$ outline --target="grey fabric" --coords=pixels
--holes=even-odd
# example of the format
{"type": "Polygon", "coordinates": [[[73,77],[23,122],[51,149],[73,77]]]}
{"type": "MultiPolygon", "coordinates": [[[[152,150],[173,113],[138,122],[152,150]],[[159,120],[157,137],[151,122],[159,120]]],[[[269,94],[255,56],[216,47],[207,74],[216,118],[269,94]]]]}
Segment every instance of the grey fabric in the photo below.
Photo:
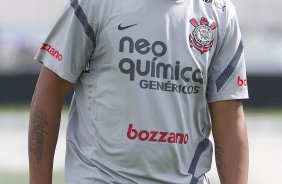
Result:
{"type": "Polygon", "coordinates": [[[243,45],[241,40],[238,47],[238,48],[234,56],[231,61],[226,68],[221,74],[216,81],[217,91],[219,91],[228,80],[230,78],[237,66],[243,51],[243,45]]]}
{"type": "Polygon", "coordinates": [[[243,56],[238,63],[236,69],[219,91],[216,90],[216,80],[230,63],[236,52],[237,46],[241,39],[234,8],[229,0],[218,0],[227,7],[223,11],[214,4],[196,0],[187,1],[183,0],[153,0],[72,0],[67,8],[49,35],[45,42],[62,55],[61,61],[54,57],[54,52],[41,49],[35,58],[64,79],[75,84],[75,93],[71,104],[67,134],[66,171],[66,180],[68,184],[115,183],[185,184],[189,183],[206,184],[205,174],[211,168],[212,152],[212,147],[208,137],[211,130],[211,124],[208,112],[207,102],[216,100],[248,98],[247,87],[236,85],[237,76],[244,77],[245,68],[243,56]],[[211,66],[212,57],[217,61],[211,66]],[[88,72],[83,72],[86,65],[88,72]],[[236,47],[228,43],[236,43],[236,47]],[[212,72],[207,73],[210,67],[212,72]]]}

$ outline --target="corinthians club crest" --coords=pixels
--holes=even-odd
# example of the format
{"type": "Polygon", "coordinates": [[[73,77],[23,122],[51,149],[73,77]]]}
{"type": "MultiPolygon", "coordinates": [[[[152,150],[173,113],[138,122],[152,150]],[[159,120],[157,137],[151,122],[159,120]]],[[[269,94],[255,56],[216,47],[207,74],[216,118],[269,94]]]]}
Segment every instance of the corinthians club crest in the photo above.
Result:
{"type": "Polygon", "coordinates": [[[210,25],[208,20],[204,17],[202,17],[200,21],[200,26],[194,17],[190,21],[191,24],[195,27],[193,31],[189,36],[190,46],[195,48],[201,52],[201,54],[208,51],[212,48],[214,39],[213,30],[214,30],[218,27],[217,26],[216,22],[214,22],[210,25]]]}

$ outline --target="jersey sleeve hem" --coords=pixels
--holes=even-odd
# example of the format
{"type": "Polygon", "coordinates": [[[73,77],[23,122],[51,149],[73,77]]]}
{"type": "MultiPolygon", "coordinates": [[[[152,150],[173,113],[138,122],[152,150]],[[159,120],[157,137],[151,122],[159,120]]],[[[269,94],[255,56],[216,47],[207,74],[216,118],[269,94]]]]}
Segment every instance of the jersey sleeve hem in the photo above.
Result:
{"type": "Polygon", "coordinates": [[[52,71],[56,74],[61,78],[73,84],[77,81],[76,77],[71,74],[64,72],[59,69],[57,65],[56,65],[53,63],[57,61],[50,60],[47,58],[43,58],[45,59],[40,58],[37,56],[33,59],[36,61],[40,63],[52,71]]]}
{"type": "Polygon", "coordinates": [[[222,94],[213,96],[209,96],[207,99],[207,102],[210,103],[221,101],[229,100],[244,99],[248,99],[249,97],[248,92],[243,92],[245,93],[236,93],[222,94]]]}

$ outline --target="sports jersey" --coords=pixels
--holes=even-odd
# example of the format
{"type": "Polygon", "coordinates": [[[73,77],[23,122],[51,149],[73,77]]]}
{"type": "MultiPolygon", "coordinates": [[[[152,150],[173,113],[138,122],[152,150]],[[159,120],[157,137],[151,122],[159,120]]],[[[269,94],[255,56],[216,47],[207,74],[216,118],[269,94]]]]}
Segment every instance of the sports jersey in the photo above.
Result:
{"type": "Polygon", "coordinates": [[[164,183],[175,184],[200,184],[208,182],[205,175],[210,170],[212,155],[212,145],[209,137],[211,129],[211,122],[209,114],[208,103],[226,100],[248,98],[246,73],[242,41],[234,7],[229,0],[95,0],[72,0],[63,13],[37,54],[35,58],[62,78],[75,84],[73,100],[71,104],[67,134],[66,167],[66,183],[71,184],[89,184],[104,183],[127,184],[131,183],[146,184],[164,183]]]}

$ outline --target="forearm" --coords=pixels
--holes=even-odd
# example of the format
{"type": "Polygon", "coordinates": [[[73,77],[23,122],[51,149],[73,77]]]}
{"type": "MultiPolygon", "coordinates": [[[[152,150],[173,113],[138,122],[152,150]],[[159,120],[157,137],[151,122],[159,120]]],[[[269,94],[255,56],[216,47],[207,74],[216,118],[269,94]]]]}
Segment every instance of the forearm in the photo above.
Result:
{"type": "Polygon", "coordinates": [[[29,166],[30,184],[52,184],[52,175],[54,154],[56,146],[60,124],[61,111],[64,99],[69,90],[72,86],[71,84],[65,81],[48,69],[43,66],[42,71],[41,71],[33,97],[31,105],[30,114],[28,141],[29,161],[29,166]]]}
{"type": "Polygon", "coordinates": [[[55,149],[57,141],[58,134],[60,122],[60,115],[62,106],[62,102],[58,101],[54,98],[48,98],[48,96],[40,97],[41,93],[37,94],[35,93],[32,103],[30,114],[29,135],[29,154],[30,184],[52,184],[52,175],[53,161],[55,149]]]}
{"type": "Polygon", "coordinates": [[[247,184],[248,176],[248,142],[247,137],[244,132],[237,133],[233,130],[229,130],[231,131],[226,131],[225,135],[221,136],[225,138],[215,138],[215,152],[216,164],[221,183],[222,184],[247,184]]]}
{"type": "MultiPolygon", "coordinates": [[[[215,144],[215,152],[216,162],[218,173],[220,178],[221,184],[248,184],[248,160],[249,156],[248,149],[248,142],[246,126],[243,110],[242,109],[234,113],[230,113],[224,110],[218,115],[213,117],[213,133],[215,144]]],[[[238,102],[240,106],[238,108],[242,108],[240,104],[242,102],[238,102]]],[[[234,104],[233,108],[237,108],[234,104]]]]}

